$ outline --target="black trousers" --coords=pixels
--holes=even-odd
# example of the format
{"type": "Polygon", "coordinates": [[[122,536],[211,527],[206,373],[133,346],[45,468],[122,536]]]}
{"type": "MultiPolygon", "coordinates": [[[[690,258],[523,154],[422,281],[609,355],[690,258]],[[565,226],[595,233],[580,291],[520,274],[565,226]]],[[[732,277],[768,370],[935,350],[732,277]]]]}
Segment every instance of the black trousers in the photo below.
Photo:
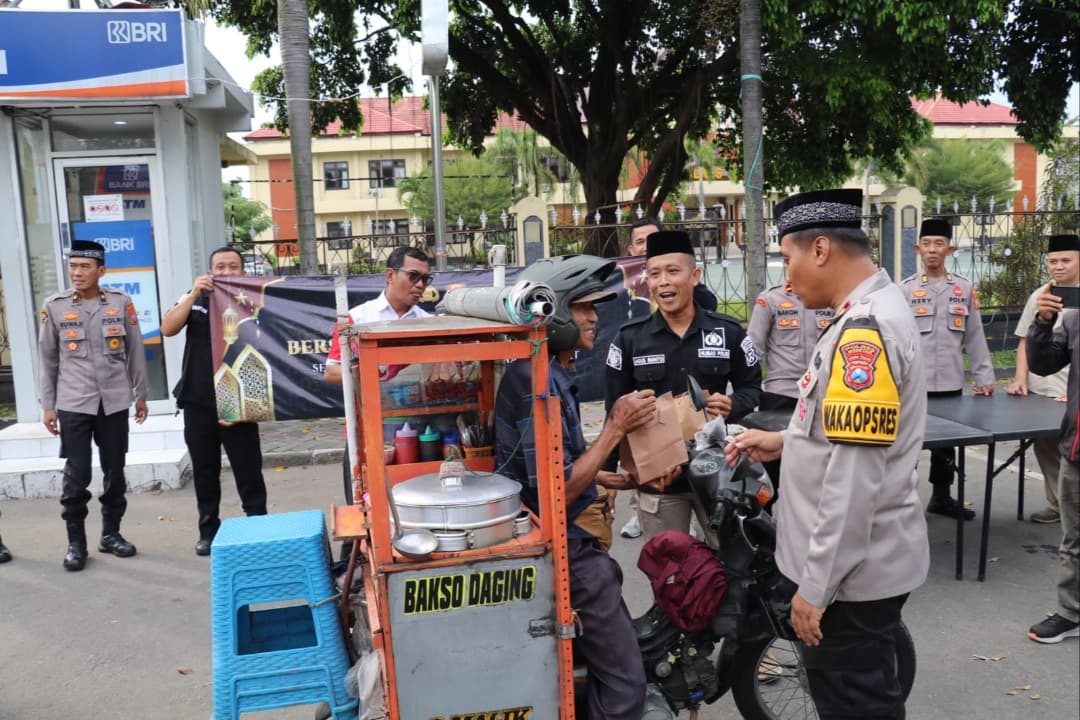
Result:
{"type": "Polygon", "coordinates": [[[59,456],[66,459],[61,499],[63,520],[70,523],[83,523],[88,513],[88,503],[92,496],[89,490],[91,479],[91,440],[97,445],[103,476],[103,491],[99,498],[103,519],[102,534],[117,532],[126,508],[124,466],[128,443],[128,410],[106,415],[100,403],[97,415],[57,410],[61,443],[59,456]]]}
{"type": "Polygon", "coordinates": [[[835,602],[827,607],[821,622],[822,641],[817,647],[801,646],[811,692],[821,720],[902,720],[905,716],[904,701],[896,672],[896,656],[894,633],[901,621],[901,610],[907,598],[906,594],[895,597],[867,602],[835,602]]]}
{"type": "MultiPolygon", "coordinates": [[[[940,493],[948,493],[947,488],[951,486],[954,481],[956,457],[956,448],[937,448],[930,451],[931,458],[928,479],[931,484],[935,486],[935,490],[940,493]]],[[[958,396],[962,394],[962,390],[950,391],[927,392],[927,397],[947,397],[958,396]]]]}
{"type": "Polygon", "coordinates": [[[184,437],[191,457],[199,518],[198,522],[200,539],[212,539],[220,525],[219,511],[221,496],[221,451],[223,446],[230,461],[238,493],[246,516],[265,515],[267,511],[267,493],[262,470],[262,455],[257,423],[237,423],[228,427],[219,425],[216,411],[197,407],[185,407],[184,412],[184,437]]]}

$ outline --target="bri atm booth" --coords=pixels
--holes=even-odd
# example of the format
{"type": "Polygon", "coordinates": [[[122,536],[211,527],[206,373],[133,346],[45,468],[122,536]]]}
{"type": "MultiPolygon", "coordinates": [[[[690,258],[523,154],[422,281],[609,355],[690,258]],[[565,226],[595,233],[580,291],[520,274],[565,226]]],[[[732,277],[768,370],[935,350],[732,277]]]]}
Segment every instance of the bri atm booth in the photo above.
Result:
{"type": "MultiPolygon", "coordinates": [[[[19,424],[40,424],[41,411],[37,387],[37,315],[46,297],[67,286],[67,253],[73,239],[97,240],[107,247],[107,273],[102,283],[122,289],[133,297],[147,351],[151,416],[173,413],[170,391],[181,373],[182,339],[163,343],[159,327],[160,316],[206,267],[208,253],[226,241],[221,185],[221,167],[250,161],[250,154],[224,134],[251,129],[252,99],[205,48],[203,23],[188,20],[181,10],[56,10],[0,9],[0,238],[0,285],[6,348],[0,337],[0,366],[11,371],[19,424]]],[[[27,450],[6,449],[0,433],[0,462],[27,450]]],[[[41,456],[55,456],[55,449],[42,440],[41,456]]]]}

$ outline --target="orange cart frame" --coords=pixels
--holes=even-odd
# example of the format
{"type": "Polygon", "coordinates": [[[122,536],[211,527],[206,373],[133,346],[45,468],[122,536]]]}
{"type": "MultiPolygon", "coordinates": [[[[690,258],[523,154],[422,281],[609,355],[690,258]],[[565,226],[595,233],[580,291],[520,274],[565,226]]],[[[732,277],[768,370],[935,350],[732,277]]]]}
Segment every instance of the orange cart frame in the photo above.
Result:
{"type": "MultiPolygon", "coordinates": [[[[334,538],[357,540],[365,558],[363,580],[373,645],[383,652],[383,683],[389,720],[414,720],[401,717],[396,689],[397,671],[388,585],[389,576],[402,571],[457,566],[487,561],[543,556],[550,552],[553,569],[557,653],[559,716],[562,720],[574,719],[572,640],[574,629],[570,600],[560,400],[547,394],[549,367],[545,328],[511,325],[464,317],[445,316],[358,325],[348,330],[358,346],[359,380],[356,391],[358,405],[357,456],[354,472],[354,505],[332,508],[334,538]],[[382,418],[403,414],[401,408],[384,408],[380,391],[379,366],[479,360],[482,371],[477,403],[410,408],[406,414],[420,416],[466,412],[494,412],[496,363],[520,359],[530,360],[540,516],[529,533],[492,547],[454,552],[436,552],[423,560],[408,559],[394,551],[384,472],[392,485],[422,474],[438,472],[440,461],[386,466],[382,418]]],[[[465,459],[468,469],[489,472],[495,468],[493,456],[465,459]]]]}

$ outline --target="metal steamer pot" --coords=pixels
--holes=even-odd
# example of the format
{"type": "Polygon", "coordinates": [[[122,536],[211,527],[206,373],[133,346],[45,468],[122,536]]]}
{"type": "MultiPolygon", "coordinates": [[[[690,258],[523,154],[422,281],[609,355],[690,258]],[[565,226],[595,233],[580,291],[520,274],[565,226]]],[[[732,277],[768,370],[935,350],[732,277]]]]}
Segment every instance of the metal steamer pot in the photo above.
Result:
{"type": "Polygon", "coordinates": [[[496,474],[465,472],[460,478],[460,485],[453,481],[445,482],[438,473],[420,475],[393,486],[393,496],[403,528],[423,528],[433,531],[439,542],[438,551],[443,552],[487,547],[505,542],[522,533],[523,525],[517,521],[522,509],[520,501],[520,484],[506,477],[496,474]]]}

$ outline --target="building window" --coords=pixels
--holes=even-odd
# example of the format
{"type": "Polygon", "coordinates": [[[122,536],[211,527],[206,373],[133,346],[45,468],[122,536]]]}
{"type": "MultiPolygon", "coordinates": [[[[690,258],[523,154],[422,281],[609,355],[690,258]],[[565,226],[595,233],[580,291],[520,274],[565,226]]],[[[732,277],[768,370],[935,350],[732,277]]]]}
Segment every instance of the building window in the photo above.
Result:
{"type": "Polygon", "coordinates": [[[374,161],[369,161],[369,178],[372,188],[391,188],[396,187],[397,179],[406,177],[405,166],[405,160],[376,160],[374,161]]]}
{"type": "Polygon", "coordinates": [[[349,178],[348,163],[344,161],[324,162],[324,188],[330,190],[349,189],[349,178]]]}
{"type": "Polygon", "coordinates": [[[326,227],[328,241],[327,244],[329,250],[351,250],[352,242],[349,236],[351,229],[350,225],[347,221],[335,221],[327,222],[326,227]]]}
{"type": "Polygon", "coordinates": [[[407,218],[396,218],[375,220],[372,226],[373,234],[377,236],[375,245],[379,247],[395,247],[408,243],[408,233],[409,227],[407,218]]]}

